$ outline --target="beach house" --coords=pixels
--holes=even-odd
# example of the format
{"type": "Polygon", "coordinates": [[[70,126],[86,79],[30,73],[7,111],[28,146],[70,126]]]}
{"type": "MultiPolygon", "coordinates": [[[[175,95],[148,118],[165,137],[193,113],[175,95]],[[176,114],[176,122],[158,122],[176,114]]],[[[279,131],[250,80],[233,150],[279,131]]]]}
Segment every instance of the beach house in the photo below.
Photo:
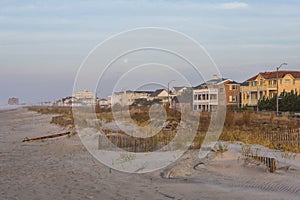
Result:
{"type": "Polygon", "coordinates": [[[277,83],[278,85],[278,90],[279,96],[283,92],[291,92],[292,90],[299,93],[300,91],[300,71],[277,71],[270,72],[261,72],[245,81],[241,86],[241,102],[242,106],[248,106],[253,107],[255,110],[257,107],[258,100],[264,97],[267,98],[271,98],[277,95],[277,83]]]}

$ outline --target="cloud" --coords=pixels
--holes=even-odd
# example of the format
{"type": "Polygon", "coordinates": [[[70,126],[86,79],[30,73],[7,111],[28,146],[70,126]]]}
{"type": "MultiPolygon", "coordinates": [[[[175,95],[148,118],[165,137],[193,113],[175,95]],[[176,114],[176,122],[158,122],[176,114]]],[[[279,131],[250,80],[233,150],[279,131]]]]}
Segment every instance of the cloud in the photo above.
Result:
{"type": "Polygon", "coordinates": [[[247,3],[241,2],[230,2],[226,3],[222,3],[217,6],[217,8],[222,9],[228,10],[231,9],[238,9],[245,8],[249,6],[247,3]]]}

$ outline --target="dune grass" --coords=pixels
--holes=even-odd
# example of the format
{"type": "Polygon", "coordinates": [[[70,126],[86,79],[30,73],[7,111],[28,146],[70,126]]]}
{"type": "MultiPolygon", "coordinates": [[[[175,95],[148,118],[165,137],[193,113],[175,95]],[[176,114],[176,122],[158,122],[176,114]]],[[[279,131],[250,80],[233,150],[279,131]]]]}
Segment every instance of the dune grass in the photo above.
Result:
{"type": "MultiPolygon", "coordinates": [[[[300,124],[299,120],[295,119],[290,119],[287,117],[276,117],[275,113],[269,112],[265,112],[257,113],[249,111],[241,112],[227,111],[224,125],[222,133],[219,139],[221,141],[230,141],[228,142],[240,141],[246,144],[259,144],[274,149],[293,152],[300,152],[299,144],[300,140],[299,136],[300,124]],[[286,134],[288,139],[283,141],[279,134],[286,134]],[[273,137],[274,134],[277,137],[273,137]]],[[[54,114],[59,116],[54,116],[51,122],[63,126],[70,126],[74,127],[74,121],[71,107],[47,107],[42,106],[38,107],[27,107],[31,111],[35,111],[44,114],[54,114]]],[[[167,121],[171,122],[175,124],[170,131],[162,131],[153,138],[157,143],[162,141],[165,145],[172,140],[176,134],[176,128],[181,119],[181,114],[179,111],[171,109],[166,109],[167,113],[167,121]]],[[[191,148],[197,149],[200,148],[210,123],[211,113],[201,113],[200,120],[197,133],[195,137],[191,148]]],[[[149,124],[149,109],[145,108],[131,108],[130,113],[132,120],[139,126],[144,126],[149,124]]],[[[114,116],[110,109],[96,109],[96,116],[100,121],[109,122],[114,121],[114,116]]],[[[198,113],[191,113],[191,117],[197,118],[198,113]]],[[[89,124],[85,121],[81,123],[89,124]]],[[[192,119],[189,123],[193,123],[192,119]]]]}

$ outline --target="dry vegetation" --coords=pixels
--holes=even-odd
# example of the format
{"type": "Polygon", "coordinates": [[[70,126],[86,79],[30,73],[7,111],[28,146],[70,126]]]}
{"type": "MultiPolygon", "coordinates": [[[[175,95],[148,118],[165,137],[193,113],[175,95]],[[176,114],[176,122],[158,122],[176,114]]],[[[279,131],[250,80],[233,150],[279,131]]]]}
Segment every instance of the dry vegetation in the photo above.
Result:
{"type": "Polygon", "coordinates": [[[30,107],[26,108],[30,111],[34,111],[43,114],[47,114],[58,115],[53,117],[52,118],[51,123],[57,124],[64,127],[71,126],[69,127],[74,127],[74,121],[72,113],[72,109],[69,107],[55,107],[37,106],[33,106],[35,107],[30,107]]]}
{"type": "MultiPolygon", "coordinates": [[[[270,148],[286,151],[296,152],[300,152],[300,140],[299,136],[300,124],[300,120],[294,119],[290,119],[286,116],[278,117],[273,112],[263,112],[257,113],[249,111],[241,112],[229,111],[227,112],[223,130],[219,140],[224,141],[240,141],[246,144],[260,144],[270,148]]],[[[138,139],[131,137],[129,138],[130,142],[124,142],[130,145],[135,144],[142,144],[148,147],[144,150],[151,151],[156,149],[159,144],[168,144],[173,139],[176,134],[176,127],[180,121],[180,112],[172,109],[167,109],[167,120],[172,126],[167,130],[163,130],[153,137],[146,139],[138,139]]],[[[69,107],[28,107],[29,110],[38,112],[44,114],[55,114],[59,115],[52,118],[52,123],[58,124],[62,126],[74,126],[74,120],[72,114],[72,109],[69,107]]],[[[202,143],[208,128],[210,121],[210,113],[201,113],[200,118],[200,123],[198,129],[192,148],[199,149],[202,143]]],[[[148,108],[142,108],[136,109],[132,108],[130,111],[131,117],[138,126],[146,126],[149,122],[149,112],[148,108]]],[[[114,118],[110,109],[96,109],[97,117],[100,121],[109,122],[113,121],[114,118]]],[[[108,130],[103,130],[107,135],[111,135],[116,132],[108,130]]],[[[192,114],[196,117],[197,113],[192,114]]],[[[114,140],[112,135],[110,139],[114,140]]],[[[119,134],[123,134],[122,130],[119,134]]],[[[120,142],[116,139],[116,143],[120,142]]],[[[82,123],[87,123],[86,121],[82,123]]]]}

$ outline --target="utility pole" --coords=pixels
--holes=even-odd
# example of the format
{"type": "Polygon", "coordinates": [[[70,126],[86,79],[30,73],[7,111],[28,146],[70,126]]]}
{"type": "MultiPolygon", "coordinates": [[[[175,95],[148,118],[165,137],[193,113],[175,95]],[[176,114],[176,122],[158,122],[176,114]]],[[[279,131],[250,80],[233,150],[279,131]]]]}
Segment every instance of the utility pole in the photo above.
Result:
{"type": "Polygon", "coordinates": [[[176,80],[172,80],[170,81],[169,81],[167,85],[168,85],[168,92],[167,90],[168,94],[168,105],[170,108],[170,101],[169,90],[169,86],[171,82],[175,81],[176,80]]]}
{"type": "Polygon", "coordinates": [[[283,63],[278,67],[276,67],[276,74],[277,72],[276,77],[276,87],[277,85],[276,89],[277,87],[276,103],[276,113],[278,117],[279,115],[279,85],[278,81],[279,77],[279,70],[283,65],[287,65],[287,63],[283,63]]]}

